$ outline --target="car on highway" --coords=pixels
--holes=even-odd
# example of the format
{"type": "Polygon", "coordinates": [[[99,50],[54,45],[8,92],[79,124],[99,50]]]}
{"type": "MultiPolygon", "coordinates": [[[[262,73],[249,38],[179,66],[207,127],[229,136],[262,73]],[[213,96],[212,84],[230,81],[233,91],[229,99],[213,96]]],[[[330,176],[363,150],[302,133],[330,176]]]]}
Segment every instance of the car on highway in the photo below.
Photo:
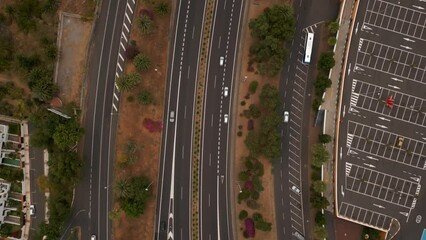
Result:
{"type": "Polygon", "coordinates": [[[33,204],[31,204],[30,207],[29,211],[30,209],[30,215],[33,216],[34,216],[36,212],[35,205],[33,204]]]}
{"type": "Polygon", "coordinates": [[[174,120],[175,116],[175,112],[173,109],[170,113],[170,117],[169,121],[172,122],[174,122],[175,118],[174,120]]]}
{"type": "Polygon", "coordinates": [[[160,224],[160,230],[161,232],[165,232],[167,228],[166,223],[165,221],[161,221],[160,224]]]}
{"type": "Polygon", "coordinates": [[[91,240],[96,240],[96,235],[91,235],[91,240]]]}
{"type": "Polygon", "coordinates": [[[288,111],[284,111],[283,122],[286,123],[289,121],[289,112],[288,111]]]}
{"type": "Polygon", "coordinates": [[[300,189],[299,189],[295,186],[293,185],[291,188],[295,193],[300,194],[301,193],[300,189]]]}
{"type": "Polygon", "coordinates": [[[224,114],[224,123],[228,123],[228,116],[229,118],[228,114],[224,114]]]}
{"type": "Polygon", "coordinates": [[[223,94],[225,98],[226,97],[227,97],[229,93],[229,91],[228,87],[225,87],[224,90],[223,94]]]}
{"type": "Polygon", "coordinates": [[[219,62],[220,66],[223,66],[224,64],[224,58],[225,57],[221,56],[219,62]]]}

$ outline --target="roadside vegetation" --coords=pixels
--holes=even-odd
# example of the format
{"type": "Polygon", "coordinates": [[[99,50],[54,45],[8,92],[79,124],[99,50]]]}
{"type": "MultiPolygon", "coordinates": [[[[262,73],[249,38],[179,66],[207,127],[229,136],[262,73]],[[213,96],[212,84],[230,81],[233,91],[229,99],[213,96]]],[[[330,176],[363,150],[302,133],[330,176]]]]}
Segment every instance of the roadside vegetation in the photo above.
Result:
{"type": "MultiPolygon", "coordinates": [[[[47,177],[40,178],[44,190],[49,192],[48,204],[49,208],[49,222],[42,223],[35,239],[58,239],[64,228],[64,223],[71,213],[71,203],[73,195],[73,190],[80,177],[80,172],[83,162],[76,152],[76,146],[84,133],[79,123],[80,119],[79,109],[72,103],[65,103],[62,111],[70,117],[70,119],[63,118],[47,110],[51,100],[59,94],[59,88],[54,82],[54,67],[59,54],[56,43],[57,12],[60,2],[56,0],[22,0],[3,5],[0,15],[0,74],[7,77],[12,76],[10,81],[0,82],[0,113],[21,119],[29,119],[35,130],[31,132],[30,141],[31,147],[47,148],[49,152],[49,173],[47,177]]],[[[2,178],[10,181],[22,176],[22,171],[18,172],[1,168],[2,178]]],[[[87,18],[93,13],[94,5],[87,9],[87,18]]]]}
{"type": "Polygon", "coordinates": [[[333,21],[328,23],[328,28],[329,36],[328,41],[329,49],[325,52],[321,53],[317,67],[318,71],[317,77],[314,83],[315,98],[312,104],[312,107],[315,112],[318,111],[319,107],[323,102],[323,96],[327,89],[327,88],[331,87],[332,83],[329,77],[330,69],[334,67],[335,64],[333,48],[336,43],[336,35],[339,29],[339,25],[337,21],[333,21]]]}
{"type": "Polygon", "coordinates": [[[249,25],[251,31],[251,35],[257,40],[250,46],[250,51],[251,57],[249,63],[249,71],[255,71],[254,66],[257,68],[256,73],[262,75],[271,77],[275,76],[280,72],[282,67],[284,64],[287,54],[287,50],[284,45],[292,40],[294,33],[295,25],[296,21],[294,17],[293,10],[290,5],[275,5],[270,8],[266,8],[262,14],[255,18],[250,20],[249,25]]]}

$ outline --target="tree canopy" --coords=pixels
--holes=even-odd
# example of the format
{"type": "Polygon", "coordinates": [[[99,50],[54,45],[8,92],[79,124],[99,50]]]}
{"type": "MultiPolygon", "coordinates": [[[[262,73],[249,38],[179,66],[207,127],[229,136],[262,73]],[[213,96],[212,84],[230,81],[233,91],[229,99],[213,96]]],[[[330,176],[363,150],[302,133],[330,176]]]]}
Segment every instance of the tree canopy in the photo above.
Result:
{"type": "Polygon", "coordinates": [[[129,92],[136,88],[136,87],[140,82],[140,75],[136,73],[132,73],[130,74],[124,75],[118,78],[117,83],[118,86],[120,90],[125,92],[129,92]]]}
{"type": "Polygon", "coordinates": [[[327,72],[335,65],[334,54],[334,53],[330,51],[328,52],[321,53],[320,58],[318,64],[318,69],[323,71],[327,72]]]}
{"type": "Polygon", "coordinates": [[[137,217],[144,213],[145,206],[147,201],[151,194],[151,190],[147,189],[150,183],[149,179],[143,176],[133,176],[128,179],[128,193],[125,195],[119,197],[119,201],[122,208],[126,214],[132,217],[137,217]]]}
{"type": "Polygon", "coordinates": [[[60,124],[56,127],[55,132],[53,136],[54,141],[58,148],[62,150],[66,150],[75,145],[84,133],[83,130],[78,123],[74,120],[69,120],[68,122],[64,124],[60,124]]]}

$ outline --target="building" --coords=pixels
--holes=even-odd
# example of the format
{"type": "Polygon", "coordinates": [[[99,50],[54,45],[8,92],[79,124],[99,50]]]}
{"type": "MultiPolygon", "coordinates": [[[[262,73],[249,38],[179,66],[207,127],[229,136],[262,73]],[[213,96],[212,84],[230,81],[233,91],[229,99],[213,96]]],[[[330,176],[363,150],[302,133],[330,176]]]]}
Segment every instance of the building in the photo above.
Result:
{"type": "Polygon", "coordinates": [[[19,149],[20,143],[20,139],[21,139],[20,135],[10,133],[10,130],[8,125],[0,124],[0,164],[1,164],[13,167],[21,167],[21,161],[17,149],[19,149]]]}
{"type": "Polygon", "coordinates": [[[11,184],[6,182],[0,181],[0,225],[1,225],[6,222],[14,224],[17,224],[14,222],[9,222],[7,218],[8,212],[16,210],[16,208],[12,208],[7,206],[7,203],[9,192],[11,185],[11,184]]]}

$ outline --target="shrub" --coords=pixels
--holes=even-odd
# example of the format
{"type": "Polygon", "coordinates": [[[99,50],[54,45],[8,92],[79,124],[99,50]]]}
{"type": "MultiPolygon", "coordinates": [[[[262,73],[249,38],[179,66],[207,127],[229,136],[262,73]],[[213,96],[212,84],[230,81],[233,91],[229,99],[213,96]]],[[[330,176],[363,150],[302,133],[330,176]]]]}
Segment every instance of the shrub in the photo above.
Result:
{"type": "Polygon", "coordinates": [[[333,47],[336,43],[337,42],[336,37],[329,37],[327,41],[327,42],[329,46],[333,47]]]}
{"type": "Polygon", "coordinates": [[[168,4],[164,2],[159,2],[161,3],[157,3],[154,7],[155,10],[157,14],[161,15],[162,16],[166,15],[169,11],[169,9],[168,4]]]}
{"type": "Polygon", "coordinates": [[[261,206],[255,201],[257,200],[249,199],[246,201],[247,206],[251,209],[257,209],[261,206]]]}
{"type": "Polygon", "coordinates": [[[151,34],[154,28],[154,23],[152,19],[149,16],[143,15],[142,16],[138,18],[136,23],[142,34],[146,35],[151,34]]]}
{"type": "Polygon", "coordinates": [[[241,210],[239,214],[239,218],[240,220],[244,220],[246,217],[247,219],[248,213],[246,210],[241,210]]]}
{"type": "Polygon", "coordinates": [[[319,139],[320,143],[326,144],[327,143],[331,142],[332,138],[330,135],[326,134],[319,134],[319,139]]]}
{"type": "Polygon", "coordinates": [[[315,223],[321,226],[325,225],[326,224],[326,220],[324,215],[321,211],[317,211],[315,215],[315,223]]]}
{"type": "Polygon", "coordinates": [[[255,94],[256,91],[258,86],[258,81],[251,81],[249,87],[249,91],[251,94],[255,94]]]}
{"type": "Polygon", "coordinates": [[[246,104],[246,102],[245,101],[241,101],[240,104],[241,106],[245,106],[246,104]]]}
{"type": "Polygon", "coordinates": [[[130,74],[124,75],[118,78],[117,80],[117,84],[120,90],[126,92],[128,92],[134,89],[140,82],[140,75],[136,73],[132,73],[130,74]]]}
{"type": "Polygon", "coordinates": [[[246,218],[244,222],[245,226],[245,232],[247,232],[248,237],[252,237],[251,238],[255,236],[255,226],[254,221],[250,218],[246,218]]]}
{"type": "Polygon", "coordinates": [[[328,24],[329,31],[331,35],[336,35],[337,31],[338,33],[339,27],[339,23],[337,21],[333,21],[328,24]]]}
{"type": "MultiPolygon", "coordinates": [[[[139,51],[136,45],[131,44],[127,46],[125,53],[126,58],[130,60],[133,60],[139,53],[139,51]]],[[[134,41],[133,39],[132,41],[134,41]]]]}
{"type": "Polygon", "coordinates": [[[250,192],[243,190],[238,194],[238,200],[239,204],[242,200],[245,200],[249,198],[250,196],[250,192]]]}
{"type": "Polygon", "coordinates": [[[247,172],[243,171],[241,171],[238,176],[239,181],[240,181],[244,182],[248,180],[249,176],[248,176],[247,172]]]}
{"type": "Polygon", "coordinates": [[[330,52],[321,53],[320,58],[318,64],[319,71],[320,70],[327,72],[333,67],[334,67],[335,63],[334,57],[334,53],[330,51],[330,52]]]}
{"type": "Polygon", "coordinates": [[[146,71],[150,68],[151,64],[151,62],[147,55],[141,54],[139,54],[134,57],[133,62],[137,70],[142,71],[146,71]]]}
{"type": "Polygon", "coordinates": [[[256,191],[252,191],[251,194],[251,199],[256,200],[258,200],[260,197],[260,193],[256,191]]]}
{"type": "Polygon", "coordinates": [[[154,99],[152,95],[149,91],[145,90],[141,92],[137,95],[138,102],[143,105],[148,105],[152,103],[153,103],[154,99]]]}

